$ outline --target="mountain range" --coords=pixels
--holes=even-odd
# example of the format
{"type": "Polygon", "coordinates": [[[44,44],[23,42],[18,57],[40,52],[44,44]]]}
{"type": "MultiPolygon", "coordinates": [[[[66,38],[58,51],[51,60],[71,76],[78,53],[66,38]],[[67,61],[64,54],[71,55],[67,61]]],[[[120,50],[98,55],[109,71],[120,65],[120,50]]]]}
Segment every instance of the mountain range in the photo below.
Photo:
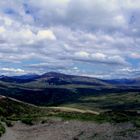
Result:
{"type": "Polygon", "coordinates": [[[49,84],[58,85],[66,85],[70,84],[83,85],[100,86],[131,86],[135,86],[139,87],[140,83],[140,78],[124,79],[113,79],[107,80],[101,79],[90,77],[83,76],[69,75],[61,73],[51,72],[46,73],[41,75],[35,74],[29,74],[17,76],[7,76],[1,75],[0,77],[0,81],[12,83],[23,83],[21,84],[35,82],[40,81],[38,82],[43,82],[43,81],[49,84]]]}
{"type": "Polygon", "coordinates": [[[87,101],[81,101],[82,98],[85,98],[95,96],[110,95],[114,93],[116,93],[116,95],[129,93],[131,92],[136,93],[140,91],[140,80],[139,78],[135,79],[114,79],[108,80],[89,77],[83,76],[69,75],[61,73],[51,72],[40,75],[34,74],[23,75],[19,76],[3,76],[5,75],[0,76],[0,95],[8,96],[22,101],[38,105],[45,105],[49,106],[66,104],[75,103],[82,103],[82,104],[87,101]]]}

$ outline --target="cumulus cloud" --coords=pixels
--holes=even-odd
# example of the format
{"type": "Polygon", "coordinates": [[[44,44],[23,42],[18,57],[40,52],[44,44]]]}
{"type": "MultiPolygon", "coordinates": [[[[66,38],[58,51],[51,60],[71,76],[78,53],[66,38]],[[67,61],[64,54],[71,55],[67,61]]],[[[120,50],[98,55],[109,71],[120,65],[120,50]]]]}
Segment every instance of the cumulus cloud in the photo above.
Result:
{"type": "MultiPolygon", "coordinates": [[[[128,76],[124,73],[128,73],[127,69],[125,72],[123,70],[127,68],[134,69],[133,73],[138,73],[137,70],[139,66],[140,54],[140,22],[139,18],[140,10],[140,4],[139,0],[127,0],[123,1],[119,0],[97,0],[50,0],[43,0],[37,1],[33,0],[25,1],[16,0],[16,1],[7,0],[3,1],[0,1],[0,57],[1,73],[7,72],[12,73],[27,73],[31,71],[34,72],[41,73],[52,70],[66,73],[88,75],[100,77],[112,77],[112,75],[119,77],[128,76]]],[[[136,74],[129,73],[132,77],[136,74]]]]}
{"type": "Polygon", "coordinates": [[[4,33],[5,32],[5,28],[4,27],[0,27],[0,34],[4,33]]]}
{"type": "Polygon", "coordinates": [[[49,40],[56,40],[56,38],[54,34],[51,30],[39,30],[37,34],[37,38],[40,40],[48,39],[49,40]]]}
{"type": "Polygon", "coordinates": [[[11,68],[3,68],[0,70],[5,71],[12,72],[23,73],[24,71],[24,70],[17,68],[19,69],[11,68]]]}
{"type": "Polygon", "coordinates": [[[0,68],[0,72],[3,74],[8,75],[19,75],[26,74],[25,70],[18,68],[12,68],[6,67],[8,68],[2,67],[4,68],[0,68]]]}
{"type": "Polygon", "coordinates": [[[77,57],[73,58],[78,61],[83,61],[91,63],[101,63],[105,64],[109,65],[107,64],[116,65],[127,65],[127,63],[124,58],[121,57],[116,55],[114,56],[108,56],[102,53],[98,53],[92,54],[94,53],[90,54],[86,52],[76,52],[75,55],[77,57]]]}

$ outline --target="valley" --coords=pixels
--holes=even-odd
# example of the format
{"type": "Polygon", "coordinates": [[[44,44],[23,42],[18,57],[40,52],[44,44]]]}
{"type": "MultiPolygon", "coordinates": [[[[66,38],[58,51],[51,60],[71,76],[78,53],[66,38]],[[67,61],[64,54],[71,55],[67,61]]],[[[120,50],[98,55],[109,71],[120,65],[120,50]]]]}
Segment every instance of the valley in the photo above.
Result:
{"type": "Polygon", "coordinates": [[[0,76],[0,116],[1,120],[0,133],[2,135],[1,140],[11,140],[13,136],[13,140],[20,139],[22,136],[22,140],[28,139],[29,140],[44,140],[44,138],[51,140],[56,140],[55,133],[57,137],[62,140],[67,138],[69,140],[80,140],[85,139],[89,140],[93,139],[102,140],[114,139],[119,140],[138,140],[140,137],[140,87],[138,83],[140,81],[132,79],[131,82],[121,79],[119,83],[115,81],[105,80],[88,77],[77,76],[51,72],[42,75],[26,76],[10,77],[0,76]],[[105,132],[108,128],[109,133],[105,132]]]}

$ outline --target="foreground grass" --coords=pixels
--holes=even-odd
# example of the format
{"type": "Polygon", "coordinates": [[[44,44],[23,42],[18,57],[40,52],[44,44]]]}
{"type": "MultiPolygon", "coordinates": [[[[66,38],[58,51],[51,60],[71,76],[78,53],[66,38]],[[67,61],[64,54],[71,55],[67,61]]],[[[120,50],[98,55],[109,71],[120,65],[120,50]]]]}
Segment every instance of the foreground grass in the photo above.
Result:
{"type": "Polygon", "coordinates": [[[112,123],[119,123],[130,122],[134,124],[137,128],[140,128],[140,116],[135,112],[131,113],[133,112],[117,111],[112,111],[108,112],[105,112],[98,115],[94,115],[89,113],[78,113],[68,112],[70,113],[64,112],[60,112],[52,115],[54,116],[63,118],[65,120],[73,120],[88,121],[92,121],[98,123],[103,123],[107,122],[112,123]]]}
{"type": "Polygon", "coordinates": [[[78,99],[78,101],[66,103],[61,105],[60,106],[76,108],[81,109],[87,109],[99,112],[104,112],[110,110],[140,110],[140,93],[138,92],[125,92],[121,93],[109,93],[105,94],[99,93],[98,95],[94,95],[94,94],[87,97],[84,97],[84,96],[78,99]]]}
{"type": "MultiPolygon", "coordinates": [[[[60,118],[64,120],[69,120],[88,121],[92,121],[98,123],[103,123],[107,122],[112,123],[120,123],[129,122],[133,123],[136,128],[136,129],[140,129],[140,114],[137,113],[137,111],[121,111],[115,110],[103,112],[99,114],[95,114],[88,112],[83,113],[74,111],[63,111],[59,108],[60,109],[55,108],[39,107],[33,106],[19,102],[14,101],[10,100],[12,99],[6,98],[0,101],[0,116],[2,121],[5,122],[8,127],[11,126],[12,126],[12,121],[17,121],[19,120],[24,123],[29,125],[33,125],[35,121],[46,122],[48,121],[46,120],[54,117],[56,118],[60,118]]],[[[5,129],[1,122],[0,124],[0,135],[2,135],[5,131],[5,129]]]]}
{"type": "Polygon", "coordinates": [[[4,134],[6,130],[5,129],[5,128],[1,122],[0,123],[0,135],[1,137],[3,133],[4,134]]]}
{"type": "MultiPolygon", "coordinates": [[[[115,123],[130,121],[134,122],[137,126],[139,126],[140,120],[140,114],[137,113],[137,111],[128,111],[120,110],[122,111],[116,110],[115,110],[103,112],[99,114],[95,114],[88,112],[82,113],[74,111],[69,110],[67,111],[62,110],[59,108],[60,109],[54,108],[45,108],[33,106],[19,102],[13,101],[8,98],[5,99],[0,101],[0,115],[3,119],[16,121],[17,120],[21,120],[24,122],[31,122],[31,120],[37,120],[38,118],[45,117],[60,117],[64,119],[72,119],[89,121],[106,122],[117,122],[115,123]]],[[[10,125],[10,123],[5,121],[6,123],[10,125]]]]}

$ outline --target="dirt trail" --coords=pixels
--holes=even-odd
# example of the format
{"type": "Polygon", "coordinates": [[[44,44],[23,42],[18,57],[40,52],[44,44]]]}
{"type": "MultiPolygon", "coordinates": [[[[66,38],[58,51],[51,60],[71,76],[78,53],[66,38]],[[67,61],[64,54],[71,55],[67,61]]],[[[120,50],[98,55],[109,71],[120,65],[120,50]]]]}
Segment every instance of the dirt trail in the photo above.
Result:
{"type": "MultiPolygon", "coordinates": [[[[75,108],[67,107],[47,107],[43,106],[45,107],[38,106],[25,102],[19,100],[14,98],[9,97],[7,98],[13,101],[27,105],[38,108],[47,109],[53,109],[66,112],[75,112],[84,113],[88,113],[97,115],[101,114],[99,112],[91,110],[84,110],[75,108]]],[[[7,97],[0,95],[0,101],[2,99],[6,99],[7,97]]]]}
{"type": "Polygon", "coordinates": [[[71,121],[64,121],[58,120],[56,121],[50,121],[45,124],[37,124],[32,126],[28,126],[19,122],[18,122],[12,127],[7,129],[6,133],[0,139],[1,140],[94,140],[139,140],[140,138],[140,131],[134,131],[130,132],[130,130],[134,129],[133,125],[128,123],[126,124],[112,125],[107,123],[103,124],[97,124],[89,122],[71,121]],[[127,132],[124,133],[124,130],[125,131],[127,132]]]}
{"type": "Polygon", "coordinates": [[[99,112],[90,110],[84,110],[75,108],[67,107],[47,107],[49,108],[58,110],[66,112],[75,112],[84,113],[88,113],[97,115],[101,114],[99,112]]]}

